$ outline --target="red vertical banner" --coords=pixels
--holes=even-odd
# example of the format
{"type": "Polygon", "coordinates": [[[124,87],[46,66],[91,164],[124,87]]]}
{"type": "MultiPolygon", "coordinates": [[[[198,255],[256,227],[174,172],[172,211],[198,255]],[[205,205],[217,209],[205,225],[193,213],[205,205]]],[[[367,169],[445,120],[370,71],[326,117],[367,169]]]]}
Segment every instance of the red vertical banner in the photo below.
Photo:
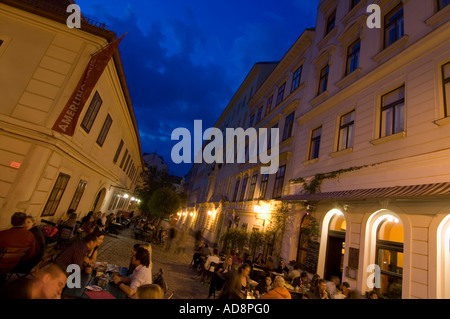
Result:
{"type": "Polygon", "coordinates": [[[60,115],[54,124],[52,130],[65,134],[69,136],[73,136],[78,120],[83,108],[99,79],[117,48],[122,39],[125,34],[109,44],[104,48],[95,53],[91,58],[80,80],[70,98],[66,104],[60,115]]]}

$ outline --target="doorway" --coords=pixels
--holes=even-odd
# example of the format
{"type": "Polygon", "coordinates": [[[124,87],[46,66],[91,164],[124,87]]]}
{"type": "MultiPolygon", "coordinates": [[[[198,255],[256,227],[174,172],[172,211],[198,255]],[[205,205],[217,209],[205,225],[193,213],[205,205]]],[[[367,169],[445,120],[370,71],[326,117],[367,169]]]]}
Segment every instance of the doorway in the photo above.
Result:
{"type": "Polygon", "coordinates": [[[345,231],[334,231],[330,230],[328,234],[327,248],[326,253],[326,259],[324,275],[324,279],[330,280],[331,276],[338,276],[341,280],[342,276],[345,246],[345,231]]]}

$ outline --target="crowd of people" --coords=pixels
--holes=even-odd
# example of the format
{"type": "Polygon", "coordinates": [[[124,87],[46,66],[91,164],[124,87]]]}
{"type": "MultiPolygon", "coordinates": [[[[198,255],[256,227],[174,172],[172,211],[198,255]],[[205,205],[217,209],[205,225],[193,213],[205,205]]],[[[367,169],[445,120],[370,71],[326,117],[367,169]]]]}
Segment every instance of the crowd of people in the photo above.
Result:
{"type": "MultiPolygon", "coordinates": [[[[0,232],[0,252],[11,246],[24,248],[23,254],[13,272],[29,274],[34,269],[32,276],[20,278],[4,286],[5,277],[1,284],[0,297],[15,298],[60,298],[67,278],[69,265],[78,265],[83,273],[89,274],[93,272],[99,250],[108,231],[112,227],[127,227],[131,222],[122,215],[108,216],[106,214],[90,212],[79,221],[75,212],[69,210],[58,223],[58,238],[66,243],[48,265],[40,264],[48,245],[48,234],[36,225],[34,218],[23,213],[14,213],[11,218],[12,228],[0,232]]],[[[289,284],[302,290],[301,299],[361,299],[360,293],[352,289],[348,282],[340,283],[339,277],[333,276],[328,281],[315,274],[310,279],[310,274],[301,270],[298,264],[288,264],[282,259],[276,265],[272,256],[265,257],[262,253],[253,258],[246,251],[242,252],[236,249],[229,253],[219,254],[219,247],[210,247],[199,235],[195,245],[191,265],[193,270],[197,271],[203,282],[207,281],[209,285],[208,298],[231,299],[293,299],[293,291],[286,288],[289,284]]],[[[152,243],[162,243],[165,251],[180,253],[179,248],[186,248],[186,233],[181,229],[172,228],[166,229],[161,227],[156,232],[156,224],[144,218],[136,218],[134,231],[140,227],[145,231],[153,231],[152,241],[136,244],[133,248],[126,274],[112,276],[112,281],[130,298],[138,299],[155,298],[164,298],[165,288],[164,284],[156,284],[152,272],[152,243]]],[[[367,298],[378,299],[377,292],[370,292],[367,298]]]]}
{"type": "MultiPolygon", "coordinates": [[[[293,291],[286,288],[288,283],[296,291],[302,291],[295,296],[304,299],[361,299],[361,293],[351,288],[348,282],[340,283],[339,277],[333,276],[328,280],[323,279],[317,274],[311,275],[300,269],[300,265],[296,263],[288,266],[283,259],[275,266],[274,258],[269,256],[264,260],[262,252],[253,258],[247,253],[236,250],[220,257],[218,248],[211,249],[203,240],[199,239],[196,244],[191,264],[192,268],[199,273],[203,280],[205,273],[210,274],[210,284],[207,298],[216,297],[220,299],[292,299],[293,291]],[[255,267],[259,271],[252,271],[255,267]]],[[[378,299],[378,295],[374,290],[367,295],[371,299],[378,299]]]]}

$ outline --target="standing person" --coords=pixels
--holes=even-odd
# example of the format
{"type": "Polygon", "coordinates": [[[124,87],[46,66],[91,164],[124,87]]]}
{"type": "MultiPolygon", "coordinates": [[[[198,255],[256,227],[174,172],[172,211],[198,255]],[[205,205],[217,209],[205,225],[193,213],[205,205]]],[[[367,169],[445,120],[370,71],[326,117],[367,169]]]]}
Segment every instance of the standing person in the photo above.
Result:
{"type": "Polygon", "coordinates": [[[166,251],[170,251],[172,244],[173,241],[175,237],[176,233],[175,227],[171,227],[169,230],[168,237],[168,241],[166,243],[166,251]]]}
{"type": "Polygon", "coordinates": [[[149,267],[150,260],[148,251],[144,248],[140,247],[132,258],[133,263],[136,267],[132,274],[129,276],[120,277],[122,276],[113,276],[113,282],[123,291],[130,297],[134,296],[138,288],[143,285],[152,284],[152,277],[151,270],[149,267]]]}
{"type": "Polygon", "coordinates": [[[276,276],[273,283],[273,289],[271,290],[267,293],[262,296],[261,299],[292,299],[291,295],[287,289],[285,287],[285,282],[284,278],[280,276],[276,276]]]}

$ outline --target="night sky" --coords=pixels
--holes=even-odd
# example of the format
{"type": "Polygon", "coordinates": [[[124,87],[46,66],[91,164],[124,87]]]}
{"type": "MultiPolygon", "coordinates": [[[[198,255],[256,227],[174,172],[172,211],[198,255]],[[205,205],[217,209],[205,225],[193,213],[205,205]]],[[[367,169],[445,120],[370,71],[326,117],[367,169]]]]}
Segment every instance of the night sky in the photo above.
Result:
{"type": "Polygon", "coordinates": [[[119,47],[138,125],[143,152],[149,153],[156,152],[164,158],[172,174],[183,176],[189,172],[191,164],[174,164],[171,159],[171,149],[178,141],[171,141],[171,132],[178,127],[188,128],[193,133],[193,124],[195,119],[203,120],[203,130],[213,126],[255,62],[279,61],[302,33],[305,28],[314,27],[319,0],[285,0],[276,2],[263,0],[229,0],[225,1],[209,0],[76,0],[84,16],[103,23],[119,36],[128,31],[119,47]]]}

